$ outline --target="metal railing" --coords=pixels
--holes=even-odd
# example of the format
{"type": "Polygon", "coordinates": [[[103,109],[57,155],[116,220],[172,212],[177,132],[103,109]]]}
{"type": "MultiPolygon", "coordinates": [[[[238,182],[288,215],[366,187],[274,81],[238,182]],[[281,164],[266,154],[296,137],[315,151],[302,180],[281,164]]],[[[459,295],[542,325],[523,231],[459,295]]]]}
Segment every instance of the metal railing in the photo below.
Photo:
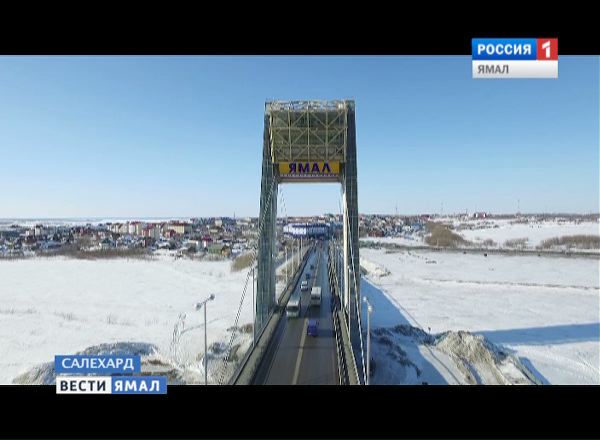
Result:
{"type": "Polygon", "coordinates": [[[354,385],[359,383],[358,375],[351,344],[349,342],[349,337],[343,313],[339,306],[341,304],[339,300],[340,291],[334,265],[332,262],[336,257],[334,249],[332,245],[329,250],[330,252],[330,258],[328,259],[329,279],[333,305],[332,310],[332,316],[336,345],[339,385],[354,385]],[[350,359],[350,367],[347,360],[350,359]]]}

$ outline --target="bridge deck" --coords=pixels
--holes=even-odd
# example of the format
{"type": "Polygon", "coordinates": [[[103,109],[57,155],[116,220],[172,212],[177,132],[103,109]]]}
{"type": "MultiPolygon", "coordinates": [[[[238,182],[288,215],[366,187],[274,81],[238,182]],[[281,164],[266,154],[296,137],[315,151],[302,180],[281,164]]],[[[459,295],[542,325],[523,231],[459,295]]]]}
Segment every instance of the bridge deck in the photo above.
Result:
{"type": "MultiPolygon", "coordinates": [[[[326,384],[335,385],[339,384],[335,337],[331,312],[331,304],[332,298],[328,283],[326,242],[316,246],[317,250],[310,258],[304,272],[311,272],[311,279],[308,285],[322,286],[322,298],[320,307],[310,306],[310,290],[302,293],[302,304],[300,317],[294,318],[283,316],[255,379],[255,383],[266,384],[326,384]],[[306,334],[308,319],[319,319],[319,333],[317,337],[311,337],[306,334]],[[309,268],[312,263],[316,266],[314,271],[309,268]]],[[[295,289],[301,289],[299,284],[295,289]]]]}

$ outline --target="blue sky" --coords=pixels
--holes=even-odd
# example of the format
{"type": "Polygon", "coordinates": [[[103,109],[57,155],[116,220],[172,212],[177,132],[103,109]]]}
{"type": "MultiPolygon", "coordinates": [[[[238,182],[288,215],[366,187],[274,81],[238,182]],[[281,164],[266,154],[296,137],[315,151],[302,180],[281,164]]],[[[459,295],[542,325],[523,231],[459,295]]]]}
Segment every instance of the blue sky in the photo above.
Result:
{"type": "MultiPolygon", "coordinates": [[[[0,57],[0,218],[97,217],[242,216],[258,214],[264,103],[266,99],[327,99],[352,98],[356,100],[359,208],[362,213],[399,213],[441,212],[475,211],[515,212],[519,199],[522,212],[597,212],[599,208],[599,58],[560,56],[558,80],[472,80],[471,57],[70,57],[0,57]]],[[[287,185],[282,187],[281,215],[312,214],[339,211],[339,185],[287,185]]]]}

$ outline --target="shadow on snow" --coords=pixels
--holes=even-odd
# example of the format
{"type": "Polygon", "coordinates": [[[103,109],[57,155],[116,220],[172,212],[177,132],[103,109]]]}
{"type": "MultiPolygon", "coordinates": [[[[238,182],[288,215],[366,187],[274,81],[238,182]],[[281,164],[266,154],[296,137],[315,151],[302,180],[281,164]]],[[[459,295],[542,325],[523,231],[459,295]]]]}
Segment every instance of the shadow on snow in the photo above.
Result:
{"type": "MultiPolygon", "coordinates": [[[[371,331],[379,327],[393,327],[399,325],[418,326],[418,323],[409,321],[399,308],[401,306],[386,296],[385,293],[378,288],[365,278],[361,278],[361,295],[367,297],[373,308],[372,318],[376,313],[377,317],[378,326],[371,326],[371,331]]],[[[427,359],[417,352],[413,356],[418,356],[418,359],[414,359],[415,363],[420,364],[423,370],[427,369],[430,383],[444,384],[448,384],[448,382],[427,359]]],[[[365,303],[361,301],[362,310],[361,311],[363,331],[366,333],[367,329],[367,307],[365,303]]]]}

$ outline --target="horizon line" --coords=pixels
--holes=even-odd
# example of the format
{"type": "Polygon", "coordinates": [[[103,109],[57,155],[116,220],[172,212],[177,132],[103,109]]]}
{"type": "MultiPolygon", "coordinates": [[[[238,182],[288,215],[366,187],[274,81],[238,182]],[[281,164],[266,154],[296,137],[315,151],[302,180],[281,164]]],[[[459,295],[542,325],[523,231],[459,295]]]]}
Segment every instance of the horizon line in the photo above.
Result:
{"type": "MultiPolygon", "coordinates": [[[[75,216],[53,217],[37,217],[33,216],[27,217],[0,217],[0,221],[13,220],[66,220],[73,219],[88,220],[108,219],[175,219],[212,218],[258,218],[258,215],[237,215],[233,216],[227,215],[209,215],[201,216],[197,215],[185,216],[151,216],[135,215],[131,216],[123,215],[121,216],[75,216]]],[[[431,212],[409,213],[385,213],[381,212],[369,213],[359,213],[359,215],[411,216],[420,216],[425,215],[441,217],[448,216],[458,216],[468,214],[481,213],[485,213],[490,216],[507,215],[521,216],[526,215],[580,215],[584,216],[595,215],[600,215],[600,212],[595,211],[583,212],[562,212],[558,211],[554,212],[546,211],[548,212],[500,212],[496,213],[483,210],[484,211],[442,213],[431,212]]],[[[277,215],[277,218],[292,217],[308,217],[332,215],[337,216],[342,215],[339,213],[327,212],[318,214],[277,215]]]]}

